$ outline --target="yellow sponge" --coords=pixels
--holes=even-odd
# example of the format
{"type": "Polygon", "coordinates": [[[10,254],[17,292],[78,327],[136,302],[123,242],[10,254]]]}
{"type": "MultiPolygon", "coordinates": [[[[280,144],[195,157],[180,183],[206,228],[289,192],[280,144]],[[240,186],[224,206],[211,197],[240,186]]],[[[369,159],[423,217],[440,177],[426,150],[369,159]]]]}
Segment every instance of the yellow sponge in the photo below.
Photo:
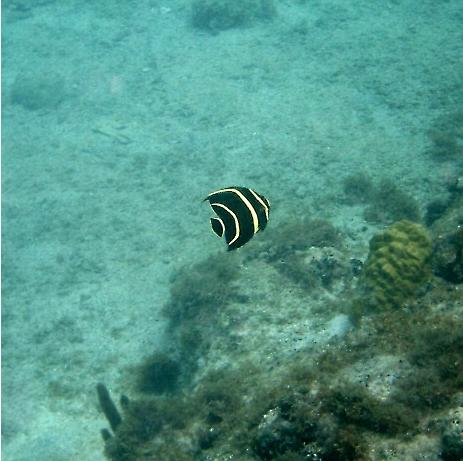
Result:
{"type": "Polygon", "coordinates": [[[432,243],[423,226],[407,220],[403,220],[393,224],[381,233],[374,236],[371,240],[369,254],[365,264],[362,279],[362,283],[371,296],[375,307],[394,308],[399,307],[416,293],[417,288],[423,284],[429,278],[431,273],[429,261],[432,249],[432,243]]]}

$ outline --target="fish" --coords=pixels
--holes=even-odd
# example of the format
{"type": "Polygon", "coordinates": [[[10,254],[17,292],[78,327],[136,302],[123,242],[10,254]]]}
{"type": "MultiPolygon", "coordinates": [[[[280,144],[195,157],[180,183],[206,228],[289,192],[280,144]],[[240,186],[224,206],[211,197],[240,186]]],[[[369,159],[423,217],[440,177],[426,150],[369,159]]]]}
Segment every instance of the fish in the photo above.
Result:
{"type": "Polygon", "coordinates": [[[214,191],[207,195],[204,201],[208,201],[211,207],[217,216],[210,218],[210,222],[213,232],[220,237],[224,237],[227,244],[227,251],[234,250],[246,244],[256,233],[265,229],[269,218],[270,207],[270,203],[267,198],[252,189],[245,187],[232,186],[214,191]]]}

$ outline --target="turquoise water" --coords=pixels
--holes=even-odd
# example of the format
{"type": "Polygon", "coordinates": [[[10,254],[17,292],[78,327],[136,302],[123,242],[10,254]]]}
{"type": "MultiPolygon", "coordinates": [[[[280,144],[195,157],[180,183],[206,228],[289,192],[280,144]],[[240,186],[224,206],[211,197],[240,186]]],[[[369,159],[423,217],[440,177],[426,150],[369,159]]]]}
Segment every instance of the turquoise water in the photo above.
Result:
{"type": "MultiPolygon", "coordinates": [[[[444,263],[426,262],[433,274],[416,286],[386,322],[374,309],[353,308],[372,237],[402,218],[418,221],[435,246],[439,236],[449,234],[449,242],[458,242],[457,226],[463,223],[461,204],[463,165],[463,5],[461,1],[316,1],[292,0],[223,2],[208,0],[81,1],[15,0],[3,3],[2,144],[2,452],[5,460],[105,460],[99,429],[108,425],[99,407],[94,385],[105,382],[114,398],[124,393],[133,399],[193,394],[212,380],[210,372],[236,370],[237,376],[251,364],[256,381],[278,382],[301,359],[311,374],[328,349],[365,342],[364,337],[382,337],[371,323],[385,322],[391,337],[397,336],[397,350],[376,348],[374,358],[361,355],[347,359],[345,375],[355,384],[371,378],[371,397],[387,403],[397,380],[384,377],[415,374],[413,359],[403,371],[403,354],[422,342],[427,320],[438,318],[454,352],[463,351],[457,326],[463,321],[457,247],[444,248],[444,263]],[[209,228],[210,208],[201,202],[210,191],[232,185],[251,187],[268,197],[272,206],[268,228],[232,254],[209,228]],[[160,351],[178,364],[180,377],[163,389],[137,386],[140,363],[160,351]],[[419,317],[411,344],[403,331],[395,331],[401,309],[419,317]],[[426,306],[417,315],[414,302],[426,306]]],[[[461,416],[461,382],[447,380],[448,400],[415,412],[417,430],[405,442],[395,428],[361,435],[370,459],[458,459],[458,449],[445,449],[446,433],[461,433],[461,427],[450,422],[461,416]]],[[[313,436],[310,453],[297,444],[288,449],[276,444],[273,453],[259,444],[259,431],[242,451],[225,438],[239,429],[239,423],[202,421],[183,414],[185,428],[176,428],[180,452],[159,454],[144,459],[195,459],[243,459],[350,459],[347,454],[330,455],[313,436]],[[197,434],[213,426],[221,434],[212,440],[197,434]]],[[[263,414],[279,404],[268,401],[261,412],[250,410],[246,423],[258,428],[263,414]]],[[[257,390],[249,382],[245,387],[250,399],[257,390]]],[[[347,415],[356,410],[343,400],[347,415]]],[[[169,439],[160,429],[159,445],[169,439]]],[[[359,424],[350,420],[340,430],[359,424]]]]}

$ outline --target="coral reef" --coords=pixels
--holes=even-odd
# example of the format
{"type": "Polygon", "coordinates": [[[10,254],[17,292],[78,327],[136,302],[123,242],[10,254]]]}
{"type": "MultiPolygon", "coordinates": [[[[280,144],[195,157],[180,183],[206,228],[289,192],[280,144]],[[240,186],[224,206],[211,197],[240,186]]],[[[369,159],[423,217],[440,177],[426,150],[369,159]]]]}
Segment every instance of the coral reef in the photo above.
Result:
{"type": "MultiPolygon", "coordinates": [[[[100,403],[113,431],[102,431],[106,456],[113,461],[178,461],[234,459],[240,461],[298,461],[316,459],[322,461],[382,461],[386,452],[400,453],[399,459],[418,459],[424,451],[431,459],[458,460],[461,450],[459,427],[451,418],[458,408],[463,384],[463,322],[458,314],[462,305],[461,294],[448,281],[435,277],[418,298],[412,296],[430,276],[431,241],[422,225],[407,221],[398,221],[370,241],[370,254],[359,279],[360,292],[372,297],[375,310],[362,318],[354,330],[345,313],[357,293],[339,232],[327,222],[306,220],[284,226],[273,233],[270,243],[260,243],[241,260],[239,254],[225,259],[220,255],[179,271],[172,281],[171,299],[164,309],[170,321],[171,339],[178,347],[172,355],[155,354],[142,363],[135,395],[133,399],[121,398],[121,417],[115,417],[103,391],[100,403]],[[328,290],[305,290],[301,281],[303,269],[313,273],[313,284],[328,290]],[[342,279],[347,289],[338,297],[333,286],[342,279]],[[343,332],[333,336],[331,324],[340,322],[343,332]],[[296,269],[279,269],[282,259],[289,265],[296,264],[296,269]],[[396,308],[406,302],[408,309],[396,308]]],[[[433,225],[444,225],[441,217],[433,225]]]]}
{"type": "MultiPolygon", "coordinates": [[[[315,365],[307,364],[304,355],[269,372],[251,364],[207,374],[191,391],[168,398],[143,399],[123,404],[123,420],[114,430],[114,437],[105,439],[107,457],[113,461],[220,459],[228,457],[245,461],[316,459],[323,461],[378,460],[383,458],[370,455],[378,437],[387,441],[392,450],[415,439],[416,448],[408,448],[416,456],[422,444],[418,443],[421,431],[433,437],[440,445],[445,460],[453,460],[462,451],[461,428],[458,421],[458,397],[463,385],[463,363],[459,358],[463,352],[463,323],[451,315],[435,315],[430,319],[418,308],[407,316],[401,311],[393,311],[387,324],[384,317],[365,327],[348,341],[320,354],[315,365]],[[409,373],[403,369],[396,376],[387,395],[379,398],[364,382],[356,380],[356,373],[352,374],[352,365],[359,364],[368,376],[375,372],[368,369],[366,358],[376,357],[372,365],[385,353],[397,353],[401,363],[407,363],[409,373]],[[411,327],[418,324],[426,326],[415,330],[411,327]],[[442,421],[442,413],[450,415],[442,421]]],[[[387,373],[394,374],[393,367],[387,373]]]]}
{"type": "Polygon", "coordinates": [[[338,281],[343,280],[349,280],[353,276],[351,264],[342,252],[331,247],[312,247],[303,252],[297,253],[290,255],[283,261],[275,265],[275,266],[284,276],[306,289],[312,289],[321,287],[326,288],[334,288],[334,284],[338,281]]]}
{"type": "Polygon", "coordinates": [[[275,6],[272,0],[194,0],[191,7],[191,19],[194,27],[216,33],[222,30],[245,25],[249,25],[257,19],[269,19],[276,14],[275,6]]]}
{"type": "Polygon", "coordinates": [[[408,299],[415,294],[417,290],[430,276],[430,267],[429,262],[432,247],[431,241],[424,228],[420,225],[403,219],[372,238],[368,258],[365,264],[362,279],[362,283],[371,299],[372,305],[379,308],[390,308],[399,307],[408,299]]]}

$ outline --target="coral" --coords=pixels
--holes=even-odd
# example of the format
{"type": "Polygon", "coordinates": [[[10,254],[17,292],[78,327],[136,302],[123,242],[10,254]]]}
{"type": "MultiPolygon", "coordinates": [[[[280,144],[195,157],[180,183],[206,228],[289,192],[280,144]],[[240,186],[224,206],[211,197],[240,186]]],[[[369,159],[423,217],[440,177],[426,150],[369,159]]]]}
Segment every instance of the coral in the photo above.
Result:
{"type": "MultiPolygon", "coordinates": [[[[122,421],[121,416],[110,396],[109,392],[105,385],[101,383],[97,383],[97,393],[99,404],[105,416],[109,423],[112,430],[115,431],[122,421]]],[[[106,438],[107,433],[103,433],[103,438],[106,438]]]]}
{"type": "Polygon", "coordinates": [[[370,242],[370,249],[361,280],[371,298],[374,306],[384,308],[399,307],[408,299],[415,294],[417,290],[430,276],[430,268],[429,261],[431,254],[431,241],[424,228],[420,225],[406,220],[402,220],[389,227],[383,232],[374,236],[370,242]]]}
{"type": "MultiPolygon", "coordinates": [[[[106,456],[113,461],[179,461],[232,459],[239,461],[298,461],[304,459],[317,459],[327,461],[371,460],[386,447],[392,451],[409,445],[410,459],[418,459],[422,448],[420,440],[425,438],[436,453],[440,448],[446,461],[458,458],[461,448],[457,428],[442,421],[444,414],[459,405],[456,399],[463,388],[463,327],[461,317],[461,292],[436,276],[417,300],[411,298],[407,309],[382,309],[366,317],[340,341],[314,345],[281,354],[274,347],[261,349],[269,343],[267,335],[249,354],[231,336],[235,333],[221,326],[220,313],[227,318],[233,315],[233,308],[241,309],[237,302],[228,303],[242,285],[229,282],[228,276],[232,259],[223,264],[221,256],[179,272],[172,285],[178,285],[169,304],[177,309],[186,308],[189,315],[174,315],[170,331],[180,346],[173,356],[164,357],[166,361],[179,360],[181,364],[180,382],[167,393],[121,401],[122,420],[111,434],[108,430],[104,434],[106,456]],[[215,284],[227,291],[227,299],[222,299],[215,290],[211,298],[201,290],[214,290],[215,284]],[[271,355],[269,362],[261,359],[268,351],[271,355]],[[198,368],[190,368],[188,355],[198,368]],[[232,346],[222,350],[221,341],[232,346]]],[[[421,225],[402,220],[374,238],[365,271],[376,274],[371,280],[384,279],[379,292],[391,305],[397,305],[418,287],[417,280],[425,280],[429,273],[430,241],[421,225]],[[400,293],[400,302],[383,294],[394,290],[383,283],[390,283],[400,293]],[[389,265],[393,270],[393,277],[384,269],[389,265]]],[[[318,306],[335,319],[351,298],[335,297],[331,303],[323,303],[318,306]]],[[[247,320],[252,318],[252,309],[246,309],[246,316],[238,324],[243,335],[257,336],[247,320]]],[[[303,255],[329,255],[330,248],[306,248],[301,238],[301,250],[293,250],[303,255]]],[[[282,323],[271,323],[271,328],[279,328],[287,322],[300,323],[289,308],[282,323]]],[[[323,271],[332,269],[331,259],[322,257],[313,261],[316,267],[322,262],[323,271]]],[[[252,297],[253,280],[248,273],[237,279],[246,282],[252,297]]],[[[326,338],[331,327],[320,317],[317,321],[326,338]]],[[[156,369],[161,359],[154,357],[146,362],[149,377],[151,365],[156,369]]],[[[303,304],[308,298],[306,291],[294,290],[303,304]]],[[[259,256],[258,268],[266,270],[265,256],[259,256]]],[[[272,274],[279,283],[288,282],[272,269],[272,274]]],[[[366,283],[367,274],[362,273],[359,283],[366,283]]],[[[315,309],[309,311],[311,318],[319,317],[315,309]]],[[[275,309],[284,308],[285,304],[275,304],[275,309]]]]}
{"type": "Polygon", "coordinates": [[[258,19],[267,19],[273,17],[276,11],[273,0],[194,0],[191,9],[191,17],[193,26],[197,28],[207,30],[213,33],[216,33],[222,30],[249,24],[258,19]]]}

